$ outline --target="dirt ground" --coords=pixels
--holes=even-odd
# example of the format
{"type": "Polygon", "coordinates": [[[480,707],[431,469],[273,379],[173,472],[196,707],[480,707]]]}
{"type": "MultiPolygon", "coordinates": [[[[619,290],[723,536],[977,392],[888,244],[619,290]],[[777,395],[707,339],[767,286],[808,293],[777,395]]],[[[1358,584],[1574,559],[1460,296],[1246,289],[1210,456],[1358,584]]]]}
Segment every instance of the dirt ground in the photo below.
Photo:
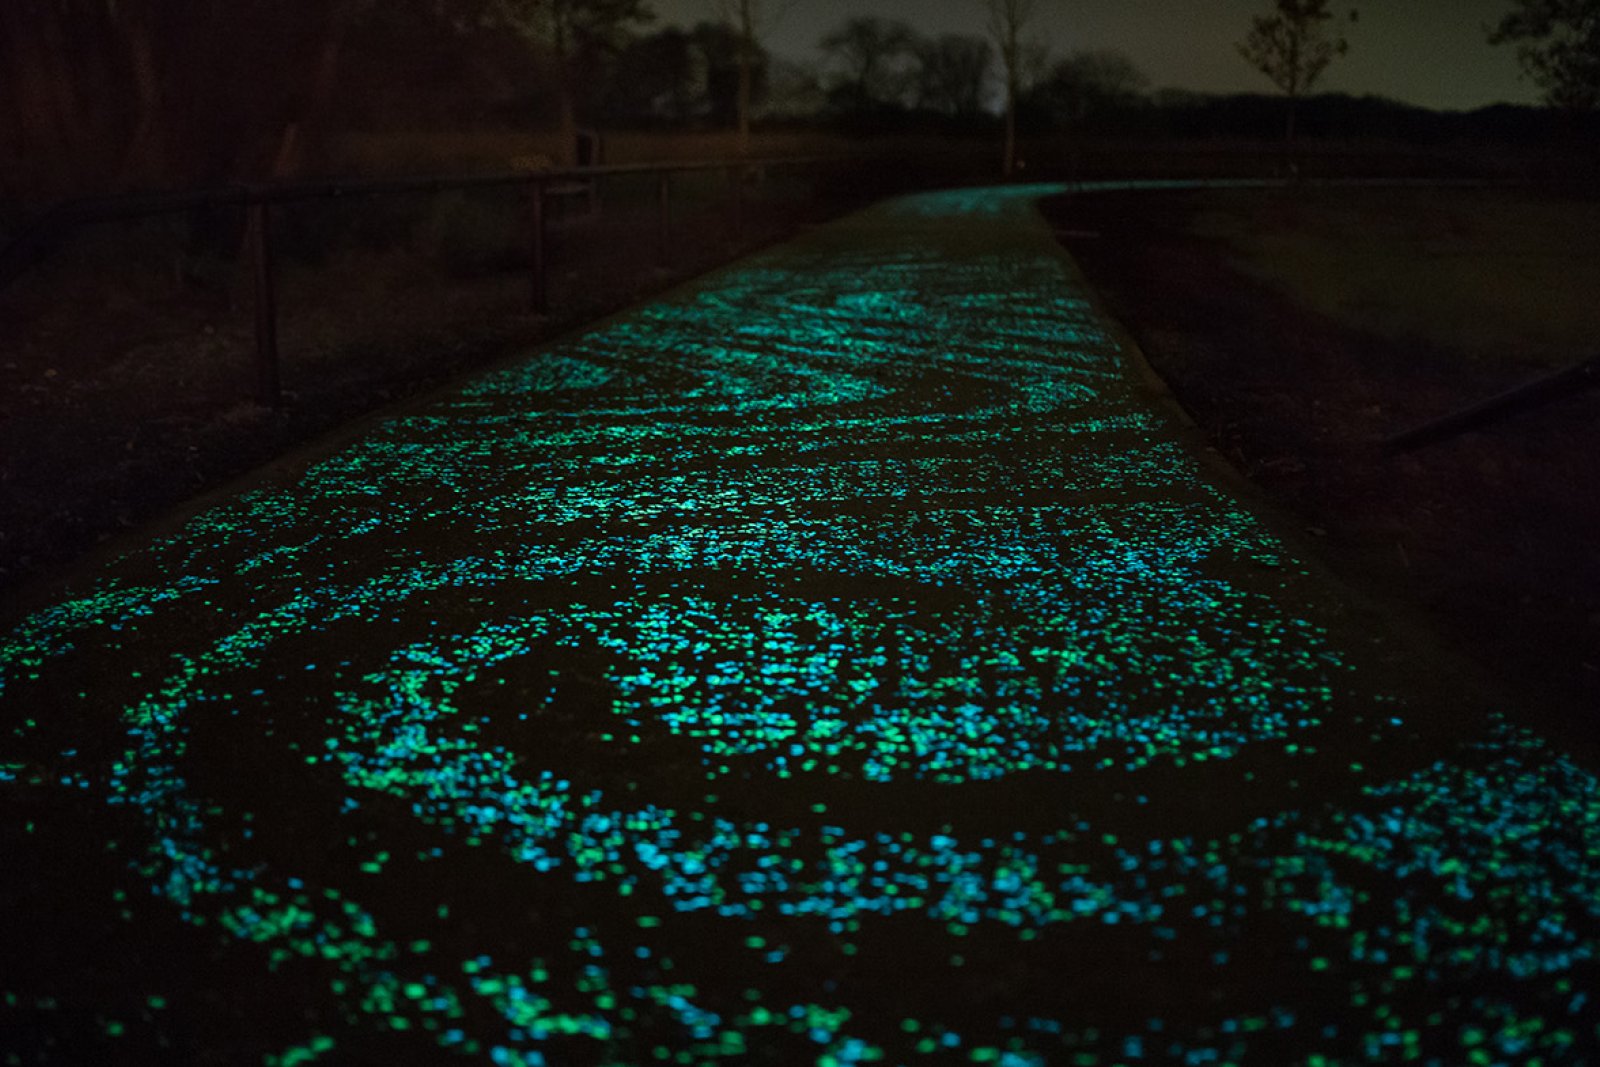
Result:
{"type": "MultiPolygon", "coordinates": [[[[1582,272],[1564,268],[1546,250],[1543,280],[1528,248],[1496,251],[1494,226],[1429,226],[1442,218],[1471,217],[1484,192],[1434,192],[1429,201],[1378,195],[1364,209],[1355,190],[1343,192],[1343,231],[1294,207],[1292,193],[1105,194],[1050,200],[1045,212],[1122,323],[1218,450],[1305,526],[1332,567],[1359,588],[1407,609],[1506,687],[1520,717],[1593,739],[1593,711],[1600,706],[1600,484],[1593,458],[1600,453],[1600,396],[1593,390],[1486,429],[1401,455],[1386,455],[1378,445],[1385,438],[1503,391],[1589,353],[1560,350],[1561,322],[1527,345],[1494,344],[1496,333],[1515,336],[1529,307],[1588,308],[1582,272]],[[1506,275],[1522,278],[1503,302],[1486,285],[1477,300],[1485,323],[1466,345],[1458,314],[1437,302],[1439,270],[1504,254],[1506,275]],[[1395,278],[1382,292],[1384,307],[1328,294],[1371,287],[1374,274],[1345,255],[1363,213],[1404,213],[1407,233],[1427,231],[1426,238],[1366,252],[1395,278]]],[[[1561,206],[1512,204],[1557,221],[1561,206]]],[[[1571,217],[1592,218],[1593,203],[1577,203],[1571,217]]]]}
{"type": "Polygon", "coordinates": [[[615,197],[592,216],[568,209],[551,223],[551,314],[533,314],[517,206],[447,198],[394,208],[364,207],[349,215],[341,205],[280,216],[279,328],[285,403],[273,409],[254,402],[252,304],[242,272],[230,255],[182,247],[172,236],[182,223],[107,228],[78,235],[0,295],[0,596],[59,572],[88,550],[357,416],[495,362],[848,206],[850,198],[826,200],[776,182],[751,190],[742,232],[735,232],[718,186],[681,200],[674,213],[670,264],[660,262],[654,201],[615,197]],[[409,233],[396,245],[364,242],[362,228],[409,233]]]}

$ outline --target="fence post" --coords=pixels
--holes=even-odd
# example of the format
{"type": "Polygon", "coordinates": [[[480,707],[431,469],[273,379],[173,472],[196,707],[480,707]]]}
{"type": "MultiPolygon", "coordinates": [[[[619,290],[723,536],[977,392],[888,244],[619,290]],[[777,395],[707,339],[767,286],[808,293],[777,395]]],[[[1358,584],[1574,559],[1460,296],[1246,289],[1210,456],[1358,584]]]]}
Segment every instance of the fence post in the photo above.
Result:
{"type": "Polygon", "coordinates": [[[282,400],[277,331],[277,317],[270,209],[265,203],[253,202],[248,207],[248,227],[252,234],[251,249],[253,273],[254,308],[256,343],[257,399],[263,405],[275,407],[280,405],[282,400]]]}
{"type": "Polygon", "coordinates": [[[671,264],[670,172],[663,170],[658,173],[658,257],[660,266],[667,267],[671,264]]]}
{"type": "Polygon", "coordinates": [[[545,185],[543,179],[533,179],[530,189],[532,276],[531,306],[534,313],[545,314],[549,311],[546,238],[545,185]]]}

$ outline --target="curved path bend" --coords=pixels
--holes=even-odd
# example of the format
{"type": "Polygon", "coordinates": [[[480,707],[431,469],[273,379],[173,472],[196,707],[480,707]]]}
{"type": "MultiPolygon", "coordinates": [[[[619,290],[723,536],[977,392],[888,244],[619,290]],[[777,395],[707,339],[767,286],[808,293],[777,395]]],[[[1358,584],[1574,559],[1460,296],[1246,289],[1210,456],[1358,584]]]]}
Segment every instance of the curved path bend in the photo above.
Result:
{"type": "Polygon", "coordinates": [[[1576,1063],[1596,1054],[1596,948],[1600,943],[1600,798],[1593,775],[1543,741],[1460,699],[1279,539],[1151,399],[1031,203],[1050,189],[1012,187],[906,197],[812,232],[377,423],[100,569],[0,640],[0,1006],[6,1063],[310,1063],[679,1064],[1576,1063]]]}

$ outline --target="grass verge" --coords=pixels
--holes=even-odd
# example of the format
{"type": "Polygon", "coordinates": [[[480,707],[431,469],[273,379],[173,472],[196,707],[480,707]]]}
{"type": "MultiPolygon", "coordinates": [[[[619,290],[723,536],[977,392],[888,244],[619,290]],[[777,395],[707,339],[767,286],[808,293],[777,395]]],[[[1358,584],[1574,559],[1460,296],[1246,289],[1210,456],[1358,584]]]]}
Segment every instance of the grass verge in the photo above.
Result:
{"type": "Polygon", "coordinates": [[[1481,664],[1520,702],[1519,714],[1585,731],[1600,700],[1600,555],[1592,547],[1600,522],[1600,480],[1593,475],[1593,456],[1600,453],[1600,395],[1590,392],[1412,454],[1386,458],[1376,446],[1383,438],[1593,354],[1600,339],[1600,309],[1592,300],[1600,275],[1590,253],[1600,235],[1600,204],[1528,191],[1453,188],[1327,189],[1104,194],[1051,200],[1045,211],[1096,287],[1215,446],[1318,537],[1330,565],[1359,588],[1418,609],[1444,639],[1481,664]]]}

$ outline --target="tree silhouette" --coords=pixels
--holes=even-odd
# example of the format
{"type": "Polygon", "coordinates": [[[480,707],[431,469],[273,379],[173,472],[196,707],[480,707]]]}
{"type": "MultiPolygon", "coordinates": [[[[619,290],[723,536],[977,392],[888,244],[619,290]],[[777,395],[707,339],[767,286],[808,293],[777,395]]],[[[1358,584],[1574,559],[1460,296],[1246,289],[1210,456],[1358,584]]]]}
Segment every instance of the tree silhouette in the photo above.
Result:
{"type": "Polygon", "coordinates": [[[1038,0],[985,0],[989,18],[989,31],[998,48],[1003,69],[1005,94],[1005,129],[1003,155],[1003,174],[1009,178],[1014,174],[1017,163],[1017,103],[1024,87],[1025,72],[1030,64],[1030,48],[1024,34],[1037,12],[1038,0]]]}
{"type": "Polygon", "coordinates": [[[1570,111],[1590,111],[1600,106],[1600,0],[1514,0],[1515,8],[1501,19],[1488,38],[1492,44],[1517,43],[1519,60],[1528,76],[1544,91],[1547,104],[1570,111]]]}
{"type": "Polygon", "coordinates": [[[61,193],[184,182],[251,180],[294,173],[328,127],[337,104],[351,39],[370,28],[375,16],[421,12],[440,25],[429,0],[393,0],[379,12],[374,0],[233,0],[227,5],[169,0],[31,0],[0,4],[0,153],[8,162],[0,187],[30,186],[27,196],[54,182],[61,193]]]}
{"type": "MultiPolygon", "coordinates": [[[[738,27],[723,21],[699,22],[689,34],[701,79],[707,117],[716,125],[740,127],[741,107],[747,107],[765,91],[767,60],[765,51],[757,53],[747,70],[748,61],[743,52],[744,40],[738,27]]],[[[738,151],[745,152],[745,145],[741,143],[738,151]]]]}
{"type": "Polygon", "coordinates": [[[960,117],[969,117],[981,111],[983,94],[993,57],[992,44],[980,37],[947,33],[937,38],[917,41],[915,50],[918,62],[917,79],[917,106],[960,117]]]}
{"type": "Polygon", "coordinates": [[[903,22],[871,16],[849,18],[820,41],[821,49],[841,62],[845,69],[845,77],[841,87],[850,106],[858,112],[869,111],[877,105],[895,101],[905,88],[900,70],[896,69],[896,61],[911,53],[915,36],[909,25],[903,22]]]}
{"type": "MultiPolygon", "coordinates": [[[[1337,18],[1329,9],[1329,0],[1276,0],[1274,14],[1254,17],[1251,31],[1245,41],[1237,45],[1238,51],[1250,65],[1265,75],[1286,95],[1287,107],[1285,139],[1292,144],[1296,134],[1296,111],[1299,98],[1309,90],[1334,60],[1348,51],[1348,44],[1342,36],[1330,35],[1329,24],[1337,18]]],[[[1349,17],[1353,22],[1357,15],[1352,11],[1349,17]]]]}
{"type": "Polygon", "coordinates": [[[487,0],[486,21],[505,27],[532,43],[548,48],[555,64],[563,164],[575,163],[577,123],[577,94],[580,80],[579,61],[618,51],[631,27],[651,21],[655,16],[645,0],[487,0]]]}
{"type": "Polygon", "coordinates": [[[605,87],[605,107],[610,115],[628,120],[661,120],[684,121],[692,117],[699,100],[693,39],[686,30],[672,26],[629,42],[618,56],[617,69],[627,71],[627,77],[610,77],[605,87]]]}
{"type": "Polygon", "coordinates": [[[1126,54],[1113,50],[1081,50],[1058,61],[1030,97],[1033,102],[1060,122],[1070,126],[1081,126],[1099,117],[1132,107],[1138,103],[1149,86],[1149,80],[1126,54]]]}
{"type": "Polygon", "coordinates": [[[722,20],[733,29],[737,40],[737,59],[736,119],[740,155],[749,154],[751,113],[769,62],[769,57],[760,42],[766,23],[781,16],[793,0],[721,0],[722,20]]]}

